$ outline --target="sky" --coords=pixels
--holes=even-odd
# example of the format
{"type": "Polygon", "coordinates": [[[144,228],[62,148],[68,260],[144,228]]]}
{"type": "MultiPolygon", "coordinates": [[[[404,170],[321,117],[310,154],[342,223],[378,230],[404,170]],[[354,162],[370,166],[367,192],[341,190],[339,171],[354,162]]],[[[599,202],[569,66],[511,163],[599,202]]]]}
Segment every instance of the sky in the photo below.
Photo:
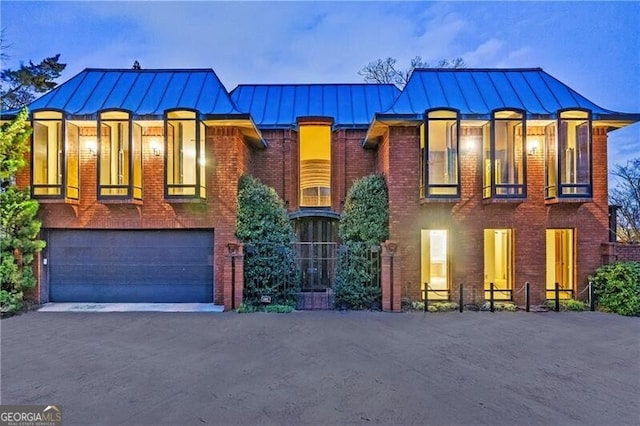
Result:
{"type": "MultiPolygon", "coordinates": [[[[67,67],[58,82],[62,83],[86,68],[130,68],[136,59],[143,68],[212,68],[229,91],[239,84],[268,83],[354,83],[363,81],[358,71],[369,62],[379,58],[394,57],[401,66],[418,54],[434,67],[440,59],[462,57],[468,67],[540,67],[601,107],[615,111],[640,113],[640,1],[512,2],[480,1],[471,2],[395,1],[304,1],[232,2],[210,1],[19,1],[1,0],[0,18],[9,57],[2,65],[2,69],[18,67],[21,62],[36,61],[59,53],[67,67]]],[[[640,123],[609,133],[609,164],[623,164],[630,158],[640,156],[640,123]]]]}

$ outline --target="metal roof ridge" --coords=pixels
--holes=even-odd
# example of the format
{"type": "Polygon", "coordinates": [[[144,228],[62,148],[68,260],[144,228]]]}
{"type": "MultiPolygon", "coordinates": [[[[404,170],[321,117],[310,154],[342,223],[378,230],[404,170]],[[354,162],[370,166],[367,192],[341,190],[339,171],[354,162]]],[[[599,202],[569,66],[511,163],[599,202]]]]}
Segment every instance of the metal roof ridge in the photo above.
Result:
{"type": "Polygon", "coordinates": [[[518,72],[524,72],[528,71],[533,72],[544,72],[542,68],[538,67],[510,68],[511,67],[501,68],[488,68],[484,67],[476,68],[457,68],[435,67],[425,67],[420,68],[415,68],[412,72],[421,72],[425,71],[434,72],[444,72],[442,71],[451,72],[490,72],[488,71],[503,72],[511,71],[518,72]]]}
{"type": "Polygon", "coordinates": [[[306,86],[358,86],[385,87],[394,87],[399,91],[395,85],[391,83],[254,83],[240,83],[242,84],[237,84],[235,88],[230,92],[232,92],[242,87],[255,87],[262,86],[266,87],[281,86],[295,86],[299,87],[306,86]]]}
{"type": "Polygon", "coordinates": [[[172,72],[183,72],[187,73],[194,72],[209,72],[216,73],[212,68],[153,68],[143,69],[121,68],[85,68],[82,72],[121,72],[144,73],[149,73],[172,72]]]}

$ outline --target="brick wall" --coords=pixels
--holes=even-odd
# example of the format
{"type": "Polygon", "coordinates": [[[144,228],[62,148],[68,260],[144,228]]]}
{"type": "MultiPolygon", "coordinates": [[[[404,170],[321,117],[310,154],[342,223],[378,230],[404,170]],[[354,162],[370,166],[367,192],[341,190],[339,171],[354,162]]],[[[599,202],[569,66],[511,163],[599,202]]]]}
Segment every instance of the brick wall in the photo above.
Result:
{"type": "MultiPolygon", "coordinates": [[[[545,271],[546,267],[545,246],[545,230],[549,228],[575,228],[577,266],[575,280],[579,292],[585,287],[588,276],[601,264],[600,244],[608,239],[608,219],[606,161],[606,132],[602,129],[594,129],[593,142],[593,202],[561,202],[554,204],[544,203],[544,155],[542,151],[527,156],[527,199],[521,202],[488,201],[482,200],[482,164],[480,139],[468,140],[468,145],[461,143],[461,196],[459,201],[421,201],[419,197],[419,131],[417,127],[391,127],[378,145],[376,161],[377,170],[386,175],[390,191],[390,239],[398,241],[401,266],[403,296],[416,300],[420,298],[421,262],[420,229],[445,229],[449,230],[451,281],[454,288],[460,283],[465,283],[465,302],[483,302],[484,260],[484,229],[513,228],[514,242],[514,290],[518,290],[528,281],[532,286],[532,303],[538,303],[545,299],[545,271]]],[[[514,300],[519,303],[523,302],[524,293],[518,293],[514,300]]]]}
{"type": "MultiPolygon", "coordinates": [[[[298,133],[293,130],[266,130],[261,133],[270,147],[266,150],[254,152],[254,165],[253,174],[267,185],[272,186],[287,205],[289,212],[299,210],[299,154],[298,133]]],[[[362,130],[342,129],[332,132],[331,151],[331,187],[332,191],[331,200],[331,209],[337,212],[341,211],[347,192],[354,180],[372,173],[375,169],[375,152],[362,149],[361,144],[366,132],[362,130]]]]}
{"type": "Polygon", "coordinates": [[[629,262],[631,261],[640,262],[640,245],[635,245],[616,243],[603,243],[601,247],[602,257],[602,264],[609,264],[617,262],[629,262]]]}
{"type": "MultiPolygon", "coordinates": [[[[167,203],[164,198],[164,164],[162,156],[154,156],[147,144],[143,144],[143,200],[141,204],[118,202],[106,204],[97,201],[96,172],[97,158],[84,147],[80,146],[80,199],[78,203],[72,204],[61,202],[41,201],[38,217],[43,221],[43,230],[60,228],[65,229],[182,229],[197,228],[214,230],[214,303],[230,305],[230,283],[224,282],[225,259],[227,254],[227,243],[234,241],[238,177],[252,170],[251,149],[243,140],[241,133],[236,128],[216,127],[206,127],[206,164],[207,200],[202,203],[167,203]]],[[[37,294],[40,303],[48,301],[48,285],[42,281],[37,294]]],[[[18,185],[27,186],[30,180],[29,171],[26,169],[19,174],[18,185]]]]}

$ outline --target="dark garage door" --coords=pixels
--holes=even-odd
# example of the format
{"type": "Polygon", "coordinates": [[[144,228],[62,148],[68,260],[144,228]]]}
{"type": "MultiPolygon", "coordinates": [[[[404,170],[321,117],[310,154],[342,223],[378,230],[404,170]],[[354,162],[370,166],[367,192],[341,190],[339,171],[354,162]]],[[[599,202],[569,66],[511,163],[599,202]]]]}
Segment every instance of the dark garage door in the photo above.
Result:
{"type": "Polygon", "coordinates": [[[213,302],[213,230],[50,230],[47,243],[50,292],[50,302],[213,302]]]}

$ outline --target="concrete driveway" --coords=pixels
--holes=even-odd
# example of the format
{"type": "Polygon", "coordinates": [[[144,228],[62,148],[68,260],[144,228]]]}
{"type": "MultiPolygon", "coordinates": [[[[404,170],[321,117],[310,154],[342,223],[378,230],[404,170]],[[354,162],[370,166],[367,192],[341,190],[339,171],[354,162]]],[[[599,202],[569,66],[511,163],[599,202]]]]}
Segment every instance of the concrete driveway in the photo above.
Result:
{"type": "Polygon", "coordinates": [[[640,425],[640,319],[597,313],[498,313],[478,312],[452,313],[298,312],[290,314],[182,313],[52,313],[34,312],[1,321],[1,404],[55,404],[62,406],[64,425],[265,425],[383,424],[392,425],[640,425]]]}

